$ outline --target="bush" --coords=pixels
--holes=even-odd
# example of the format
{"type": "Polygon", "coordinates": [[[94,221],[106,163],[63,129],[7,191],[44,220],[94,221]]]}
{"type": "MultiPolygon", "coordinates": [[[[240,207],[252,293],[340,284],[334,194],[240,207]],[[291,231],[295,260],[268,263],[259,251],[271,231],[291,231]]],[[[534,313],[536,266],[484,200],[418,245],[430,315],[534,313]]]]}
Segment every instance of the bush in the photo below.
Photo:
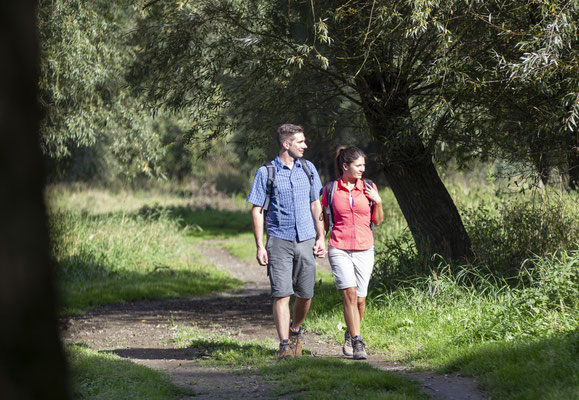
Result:
{"type": "MultiPolygon", "coordinates": [[[[532,269],[535,261],[540,258],[559,252],[577,250],[579,243],[579,211],[576,194],[563,194],[560,198],[553,195],[547,196],[545,191],[542,199],[536,199],[534,194],[503,198],[485,196],[483,200],[477,199],[467,199],[471,204],[467,207],[461,207],[465,227],[470,236],[473,250],[476,257],[472,264],[504,277],[517,277],[524,262],[526,271],[532,269]]],[[[382,239],[376,236],[376,261],[372,286],[376,288],[390,287],[400,280],[419,275],[425,271],[436,270],[440,258],[435,255],[427,261],[419,259],[413,239],[408,229],[396,232],[392,237],[382,239]]],[[[466,202],[459,198],[456,203],[466,202]]]]}
{"type": "Polygon", "coordinates": [[[473,250],[476,256],[475,264],[487,266],[497,273],[514,277],[524,260],[538,256],[542,257],[563,250],[571,250],[576,249],[579,242],[579,228],[576,222],[579,218],[579,213],[573,199],[569,200],[548,198],[540,202],[527,198],[522,199],[506,199],[498,200],[493,204],[484,204],[475,209],[463,210],[463,220],[471,239],[473,250]]]}

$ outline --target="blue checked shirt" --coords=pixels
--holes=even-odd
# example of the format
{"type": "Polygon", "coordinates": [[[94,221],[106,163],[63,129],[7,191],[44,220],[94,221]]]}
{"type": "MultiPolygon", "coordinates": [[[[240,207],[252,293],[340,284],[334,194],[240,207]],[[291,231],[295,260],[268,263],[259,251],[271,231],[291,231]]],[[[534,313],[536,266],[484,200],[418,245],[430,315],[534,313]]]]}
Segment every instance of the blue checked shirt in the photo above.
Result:
{"type": "MultiPolygon", "coordinates": [[[[301,242],[316,237],[316,232],[310,206],[310,183],[308,175],[302,168],[300,159],[297,159],[292,170],[280,161],[277,155],[273,162],[276,168],[275,181],[278,189],[279,201],[276,197],[275,193],[271,193],[271,202],[265,218],[265,224],[268,236],[276,237],[284,240],[301,242]],[[281,213],[281,223],[278,219],[278,206],[281,213]]],[[[262,166],[257,171],[247,201],[255,206],[263,206],[266,199],[268,172],[266,166],[262,166]]],[[[307,163],[314,177],[314,193],[320,193],[322,189],[320,178],[313,163],[302,159],[307,163]]]]}

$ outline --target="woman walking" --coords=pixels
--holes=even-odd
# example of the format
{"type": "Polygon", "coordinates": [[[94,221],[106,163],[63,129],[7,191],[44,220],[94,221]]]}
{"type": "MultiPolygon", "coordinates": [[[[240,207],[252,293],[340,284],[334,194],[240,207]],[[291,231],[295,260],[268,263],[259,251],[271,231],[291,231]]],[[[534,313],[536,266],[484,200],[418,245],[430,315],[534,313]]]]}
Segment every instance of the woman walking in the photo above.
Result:
{"type": "Polygon", "coordinates": [[[342,353],[355,359],[366,359],[365,345],[362,339],[360,328],[365,309],[365,303],[369,281],[372,273],[374,261],[374,242],[372,228],[382,222],[383,218],[382,202],[376,186],[372,181],[363,179],[366,158],[364,153],[357,147],[339,147],[336,156],[336,167],[340,179],[329,183],[324,187],[321,201],[326,210],[324,217],[326,224],[326,231],[330,231],[329,248],[329,260],[338,289],[342,291],[344,298],[344,315],[347,327],[342,353]]]}

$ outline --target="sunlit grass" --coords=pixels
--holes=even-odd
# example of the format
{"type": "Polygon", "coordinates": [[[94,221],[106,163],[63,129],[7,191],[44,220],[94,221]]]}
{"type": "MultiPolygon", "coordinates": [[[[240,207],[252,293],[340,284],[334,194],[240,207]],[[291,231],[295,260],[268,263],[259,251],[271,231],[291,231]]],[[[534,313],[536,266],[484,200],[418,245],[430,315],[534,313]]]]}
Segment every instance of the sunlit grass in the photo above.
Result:
{"type": "Polygon", "coordinates": [[[246,260],[251,260],[255,259],[256,255],[256,250],[254,236],[250,233],[238,235],[234,240],[226,240],[219,242],[219,246],[225,249],[234,256],[241,259],[246,260]]]}
{"type": "Polygon", "coordinates": [[[83,399],[131,399],[164,400],[181,398],[186,395],[194,395],[194,393],[177,387],[172,384],[168,374],[137,365],[110,353],[95,351],[83,346],[71,345],[67,347],[67,354],[71,369],[73,383],[72,387],[74,398],[83,399]]]}
{"type": "Polygon", "coordinates": [[[189,232],[190,227],[171,212],[176,208],[164,208],[157,205],[147,206],[144,199],[122,201],[118,194],[108,196],[102,191],[89,191],[85,194],[69,192],[65,190],[54,200],[63,204],[63,209],[53,205],[49,215],[52,235],[53,255],[56,263],[59,286],[62,293],[62,314],[78,313],[99,305],[148,299],[158,299],[188,297],[220,291],[240,288],[241,282],[228,276],[225,272],[218,270],[194,248],[189,232]],[[93,209],[92,197],[96,192],[104,203],[93,209]],[[103,208],[112,209],[125,205],[127,210],[100,212],[103,208]],[[72,205],[85,204],[77,211],[72,205]],[[132,210],[134,204],[139,204],[138,210],[132,210]],[[73,202],[66,196],[72,196],[73,202]]]}
{"type": "Polygon", "coordinates": [[[388,399],[393,400],[428,399],[426,395],[422,394],[417,383],[409,379],[376,369],[365,363],[354,363],[350,361],[337,359],[301,357],[263,367],[262,370],[269,378],[279,382],[274,389],[274,393],[279,396],[288,395],[296,399],[326,399],[330,400],[341,399],[388,399]]]}
{"type": "Polygon", "coordinates": [[[197,354],[197,358],[201,364],[213,366],[228,367],[237,369],[246,367],[255,368],[271,363],[276,357],[278,345],[274,338],[259,341],[255,340],[243,341],[242,343],[238,338],[237,332],[216,333],[204,330],[194,326],[179,326],[173,338],[173,339],[178,346],[184,348],[193,348],[197,354]]]}
{"type": "Polygon", "coordinates": [[[128,213],[136,211],[145,206],[156,206],[160,207],[175,206],[184,206],[191,202],[189,198],[172,192],[167,190],[127,190],[123,189],[115,191],[79,184],[80,185],[62,185],[48,186],[46,190],[47,203],[51,212],[66,211],[84,212],[92,214],[100,214],[122,212],[128,213]]]}

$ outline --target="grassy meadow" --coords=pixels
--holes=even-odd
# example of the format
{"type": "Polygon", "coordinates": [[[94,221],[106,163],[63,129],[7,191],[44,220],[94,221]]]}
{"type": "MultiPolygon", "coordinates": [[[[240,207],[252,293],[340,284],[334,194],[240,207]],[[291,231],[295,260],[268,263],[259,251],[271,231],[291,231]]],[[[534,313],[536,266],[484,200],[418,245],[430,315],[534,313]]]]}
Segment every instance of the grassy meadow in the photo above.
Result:
{"type": "MultiPolygon", "coordinates": [[[[477,376],[482,387],[496,399],[573,399],[579,397],[579,272],[579,196],[550,189],[523,192],[499,190],[496,184],[469,185],[449,182],[448,186],[470,234],[476,258],[472,265],[450,265],[436,256],[429,260],[419,260],[395,199],[388,189],[382,190],[386,220],[375,231],[377,256],[362,331],[369,352],[418,368],[477,376]]],[[[98,305],[128,301],[196,296],[218,291],[236,290],[241,284],[217,270],[194,249],[196,241],[213,240],[239,258],[253,259],[255,255],[249,209],[243,198],[221,198],[218,204],[210,199],[194,199],[171,190],[113,192],[85,187],[58,186],[47,189],[55,261],[62,295],[62,314],[79,313],[98,305]]],[[[353,382],[358,398],[384,398],[377,388],[389,388],[390,398],[422,398],[412,384],[357,364],[306,358],[272,366],[276,343],[237,343],[230,337],[209,335],[199,330],[182,327],[175,337],[182,346],[207,346],[212,365],[257,369],[274,382],[287,377],[287,370],[297,371],[278,394],[300,393],[300,398],[319,398],[324,392],[336,399],[336,393],[327,389],[353,382]]],[[[342,300],[331,275],[320,271],[316,294],[305,328],[341,341],[343,334],[342,300]]],[[[91,398],[96,389],[87,377],[105,374],[102,370],[92,376],[90,370],[109,363],[125,362],[76,346],[69,349],[73,370],[84,371],[75,382],[84,397],[91,398]]],[[[140,398],[157,398],[153,392],[140,398]]]]}

